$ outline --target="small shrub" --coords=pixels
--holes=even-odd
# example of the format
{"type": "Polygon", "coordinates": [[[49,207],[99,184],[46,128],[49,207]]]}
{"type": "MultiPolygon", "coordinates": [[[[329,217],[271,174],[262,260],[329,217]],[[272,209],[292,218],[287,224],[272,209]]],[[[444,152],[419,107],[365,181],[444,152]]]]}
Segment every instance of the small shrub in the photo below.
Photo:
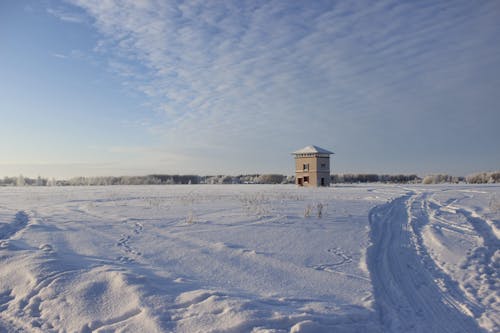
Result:
{"type": "Polygon", "coordinates": [[[312,209],[312,205],[308,204],[305,208],[304,213],[304,217],[307,218],[311,216],[312,209]]]}
{"type": "Polygon", "coordinates": [[[190,211],[187,216],[186,219],[186,223],[189,224],[193,224],[195,220],[195,217],[192,211],[190,211]]]}
{"type": "Polygon", "coordinates": [[[318,203],[317,206],[317,216],[318,218],[322,218],[323,214],[323,209],[324,207],[322,203],[318,203]]]}

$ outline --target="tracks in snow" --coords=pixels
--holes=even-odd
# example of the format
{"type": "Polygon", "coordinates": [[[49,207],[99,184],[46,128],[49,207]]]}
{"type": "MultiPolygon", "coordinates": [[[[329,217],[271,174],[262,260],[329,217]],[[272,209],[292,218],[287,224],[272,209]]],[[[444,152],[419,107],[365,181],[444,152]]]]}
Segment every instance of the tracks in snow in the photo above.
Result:
{"type": "Polygon", "coordinates": [[[370,211],[370,220],[372,245],[368,250],[368,264],[374,288],[376,306],[384,332],[480,332],[481,330],[473,318],[469,316],[467,300],[449,277],[437,267],[424,248],[420,230],[428,220],[425,197],[412,192],[407,195],[396,199],[389,203],[376,207],[370,211]]]}
{"type": "Polygon", "coordinates": [[[333,248],[326,250],[337,258],[337,262],[325,264],[315,265],[311,267],[314,268],[314,269],[324,271],[337,273],[338,272],[333,269],[335,268],[352,262],[352,256],[351,256],[346,253],[340,248],[336,247],[338,248],[333,248]]]}
{"type": "Polygon", "coordinates": [[[13,220],[9,223],[0,223],[0,249],[5,249],[9,248],[11,239],[22,232],[28,225],[29,217],[27,213],[23,211],[18,211],[15,215],[13,220]]]}
{"type": "Polygon", "coordinates": [[[0,240],[7,240],[13,237],[22,230],[28,225],[29,219],[28,215],[23,211],[18,211],[15,216],[12,222],[3,224],[0,225],[0,240]]]}
{"type": "Polygon", "coordinates": [[[433,227],[439,226],[439,230],[444,229],[452,232],[456,232],[455,226],[465,227],[477,241],[475,245],[471,246],[458,264],[461,271],[457,278],[460,282],[461,289],[471,304],[469,308],[480,325],[489,331],[497,331],[500,326],[500,313],[494,310],[500,307],[499,289],[500,285],[500,247],[499,230],[495,222],[484,217],[467,207],[462,206],[458,200],[442,203],[432,198],[429,201],[430,222],[433,227]]]}
{"type": "Polygon", "coordinates": [[[144,228],[143,224],[139,222],[135,221],[135,219],[128,219],[123,222],[132,227],[133,233],[122,234],[116,245],[121,248],[124,253],[125,254],[120,256],[116,259],[122,263],[131,263],[135,261],[134,257],[136,258],[142,255],[140,250],[130,245],[130,242],[134,236],[137,236],[141,234],[144,228]]]}

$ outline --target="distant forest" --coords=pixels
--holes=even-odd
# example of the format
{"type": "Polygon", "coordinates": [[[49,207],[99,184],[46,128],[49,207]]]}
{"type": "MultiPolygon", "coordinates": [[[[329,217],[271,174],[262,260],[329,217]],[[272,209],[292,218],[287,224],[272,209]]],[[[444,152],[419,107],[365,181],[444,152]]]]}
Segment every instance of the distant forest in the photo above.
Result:
{"type": "MultiPolygon", "coordinates": [[[[188,184],[293,184],[295,181],[295,177],[278,174],[256,174],[232,176],[223,175],[209,176],[187,175],[169,175],[158,174],[143,176],[76,177],[68,180],[57,180],[53,178],[49,179],[40,177],[34,178],[25,177],[21,175],[17,177],[5,177],[0,180],[0,186],[92,186],[115,185],[165,185],[188,184]]],[[[417,184],[464,183],[475,184],[500,183],[500,171],[495,172],[487,172],[477,173],[464,177],[459,177],[442,174],[428,175],[422,178],[414,174],[410,175],[399,174],[395,175],[363,174],[335,174],[331,175],[331,184],[377,183],[400,184],[417,184]]]]}

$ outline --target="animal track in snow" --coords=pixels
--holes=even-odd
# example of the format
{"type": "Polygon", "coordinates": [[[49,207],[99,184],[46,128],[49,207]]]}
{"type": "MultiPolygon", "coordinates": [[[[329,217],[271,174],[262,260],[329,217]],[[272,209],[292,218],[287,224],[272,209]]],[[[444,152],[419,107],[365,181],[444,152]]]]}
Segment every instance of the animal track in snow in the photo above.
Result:
{"type": "Polygon", "coordinates": [[[126,264],[135,262],[133,261],[135,260],[127,256],[119,256],[118,255],[117,260],[120,262],[126,264]]]}
{"type": "Polygon", "coordinates": [[[313,268],[317,270],[328,271],[332,271],[333,268],[336,267],[346,264],[347,264],[352,262],[352,256],[346,254],[342,249],[337,247],[338,248],[331,248],[326,251],[330,253],[332,253],[337,259],[338,257],[338,261],[334,263],[323,264],[311,266],[313,268]]]}
{"type": "MultiPolygon", "coordinates": [[[[134,262],[134,258],[130,257],[130,255],[135,256],[142,256],[142,252],[130,245],[131,240],[132,240],[134,235],[137,236],[141,234],[144,228],[143,224],[139,223],[140,222],[135,222],[131,227],[133,228],[130,234],[122,234],[116,245],[121,248],[125,255],[121,255],[116,258],[122,263],[130,263],[134,262]]],[[[124,223],[128,223],[127,219],[124,223]]]]}
{"type": "Polygon", "coordinates": [[[137,222],[135,224],[134,232],[135,234],[139,234],[141,233],[143,229],[143,225],[141,223],[137,222]]]}

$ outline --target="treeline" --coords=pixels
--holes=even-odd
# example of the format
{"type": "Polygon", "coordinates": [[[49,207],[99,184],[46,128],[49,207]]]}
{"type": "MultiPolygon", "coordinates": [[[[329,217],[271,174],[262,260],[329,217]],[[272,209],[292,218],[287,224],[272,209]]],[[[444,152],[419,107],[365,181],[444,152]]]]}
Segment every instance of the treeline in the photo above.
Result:
{"type": "Polygon", "coordinates": [[[5,177],[0,180],[0,186],[95,186],[118,185],[166,185],[189,184],[281,184],[294,183],[295,179],[293,176],[289,176],[277,174],[258,174],[231,176],[223,175],[208,176],[188,175],[170,175],[154,174],[156,175],[138,176],[127,176],[87,177],[76,177],[66,180],[47,179],[40,177],[34,179],[22,176],[16,177],[5,177]]]}
{"type": "Polygon", "coordinates": [[[453,176],[446,174],[437,174],[427,175],[422,178],[414,174],[408,175],[401,174],[393,175],[363,174],[337,174],[331,175],[331,182],[335,184],[338,183],[397,183],[402,184],[407,183],[437,184],[450,183],[487,184],[500,183],[500,171],[494,172],[484,172],[472,174],[466,177],[458,176],[453,176]]]}
{"type": "Polygon", "coordinates": [[[0,186],[47,186],[56,185],[57,181],[54,178],[50,179],[40,177],[40,176],[36,178],[29,178],[21,175],[17,177],[5,177],[2,179],[0,179],[0,186]]]}
{"type": "MultiPolygon", "coordinates": [[[[233,176],[223,175],[211,175],[207,176],[189,175],[173,175],[155,174],[144,176],[75,177],[67,180],[57,180],[53,178],[49,179],[40,177],[34,178],[25,177],[21,175],[17,177],[5,177],[0,180],[0,186],[94,186],[117,185],[166,185],[189,184],[295,184],[295,177],[278,174],[254,174],[233,176]]],[[[354,183],[384,183],[407,184],[417,184],[466,183],[475,184],[500,183],[500,171],[496,172],[485,172],[473,174],[466,177],[460,177],[443,174],[428,175],[422,178],[414,174],[407,175],[403,174],[390,175],[386,174],[335,174],[331,175],[331,184],[354,183]]]]}
{"type": "Polygon", "coordinates": [[[459,177],[443,174],[437,174],[433,175],[428,175],[423,178],[422,183],[425,184],[433,184],[452,183],[456,183],[465,182],[465,177],[459,177]]]}
{"type": "Polygon", "coordinates": [[[407,175],[402,174],[392,175],[385,174],[381,175],[375,174],[335,174],[331,176],[331,182],[335,184],[338,183],[373,183],[377,182],[386,183],[399,183],[397,184],[406,183],[419,183],[423,180],[415,174],[407,175]]]}
{"type": "Polygon", "coordinates": [[[477,173],[467,176],[466,179],[467,183],[475,184],[492,183],[500,183],[500,171],[495,171],[497,172],[487,172],[477,173]]]}

